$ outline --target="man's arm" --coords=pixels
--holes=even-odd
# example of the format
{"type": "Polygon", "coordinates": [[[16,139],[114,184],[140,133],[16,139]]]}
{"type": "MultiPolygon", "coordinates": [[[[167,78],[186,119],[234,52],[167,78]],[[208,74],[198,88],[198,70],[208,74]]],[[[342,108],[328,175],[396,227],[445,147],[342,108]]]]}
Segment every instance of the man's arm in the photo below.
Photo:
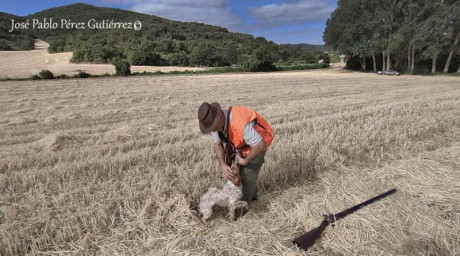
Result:
{"type": "Polygon", "coordinates": [[[224,163],[225,165],[224,156],[224,151],[223,147],[221,143],[215,143],[214,146],[214,150],[216,154],[219,164],[221,167],[224,163]]]}
{"type": "Polygon", "coordinates": [[[216,143],[214,144],[214,148],[221,170],[222,170],[222,174],[224,178],[230,179],[234,177],[233,171],[232,171],[231,167],[226,164],[224,158],[224,151],[223,147],[221,143],[216,143]]]}
{"type": "Polygon", "coordinates": [[[240,165],[244,166],[248,164],[259,154],[265,149],[266,144],[264,140],[262,139],[261,141],[251,148],[251,149],[247,157],[245,158],[241,158],[238,154],[237,156],[237,160],[240,165]]]}
{"type": "Polygon", "coordinates": [[[254,121],[250,121],[252,122],[247,123],[244,129],[243,136],[245,143],[251,147],[251,149],[249,153],[245,159],[242,158],[238,156],[238,163],[243,166],[248,164],[258,155],[265,149],[266,145],[265,141],[264,141],[262,136],[259,134],[255,128],[256,122],[254,121]]]}

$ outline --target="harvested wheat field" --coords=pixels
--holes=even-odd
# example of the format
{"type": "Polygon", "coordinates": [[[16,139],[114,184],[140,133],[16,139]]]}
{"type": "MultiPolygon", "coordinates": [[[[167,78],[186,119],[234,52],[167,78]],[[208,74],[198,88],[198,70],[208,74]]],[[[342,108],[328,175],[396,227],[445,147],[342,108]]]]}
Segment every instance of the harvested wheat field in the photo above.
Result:
{"type": "Polygon", "coordinates": [[[460,78],[445,76],[412,76],[390,77],[333,70],[275,73],[79,79],[38,81],[0,81],[0,255],[322,255],[460,255],[460,78]],[[202,101],[219,101],[222,106],[241,105],[252,107],[266,118],[275,130],[275,139],[268,151],[259,179],[259,200],[253,204],[249,213],[234,223],[218,215],[203,225],[188,209],[209,186],[222,184],[221,176],[212,147],[212,136],[200,134],[196,114],[202,101]],[[292,239],[320,225],[324,213],[336,213],[395,187],[397,193],[362,209],[330,226],[309,252],[302,252],[292,244],[292,239]]]}
{"type": "MultiPolygon", "coordinates": [[[[34,75],[37,75],[41,70],[46,69],[50,70],[56,75],[60,75],[64,74],[70,76],[74,75],[80,72],[85,72],[94,75],[115,74],[115,67],[111,64],[70,63],[73,53],[69,52],[57,53],[49,54],[48,51],[49,44],[43,41],[36,39],[35,42],[35,49],[30,51],[0,51],[0,59],[3,59],[0,63],[0,78],[29,78],[34,75]]],[[[167,66],[162,67],[156,66],[131,66],[131,72],[153,72],[160,71],[164,72],[177,71],[194,71],[203,70],[206,68],[194,67],[189,67],[167,66]]]]}

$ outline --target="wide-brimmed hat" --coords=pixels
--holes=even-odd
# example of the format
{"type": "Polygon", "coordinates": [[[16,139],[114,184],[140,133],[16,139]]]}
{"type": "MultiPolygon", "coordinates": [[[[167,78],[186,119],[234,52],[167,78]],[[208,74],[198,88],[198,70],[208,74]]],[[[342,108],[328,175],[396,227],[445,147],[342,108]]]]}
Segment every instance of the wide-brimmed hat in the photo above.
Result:
{"type": "Polygon", "coordinates": [[[210,104],[207,102],[203,102],[199,108],[198,113],[198,117],[199,121],[200,129],[203,134],[209,133],[209,132],[213,131],[219,122],[220,118],[221,107],[219,103],[215,102],[214,102],[210,104]]]}

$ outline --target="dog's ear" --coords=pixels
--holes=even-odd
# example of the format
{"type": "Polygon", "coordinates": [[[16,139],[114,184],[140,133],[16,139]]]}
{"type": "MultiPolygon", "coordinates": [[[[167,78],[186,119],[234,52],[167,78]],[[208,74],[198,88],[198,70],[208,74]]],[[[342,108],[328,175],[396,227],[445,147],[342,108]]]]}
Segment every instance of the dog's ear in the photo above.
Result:
{"type": "Polygon", "coordinates": [[[235,161],[237,160],[233,160],[232,163],[232,164],[231,168],[234,174],[238,175],[240,174],[239,170],[240,170],[239,164],[235,161]]]}
{"type": "Polygon", "coordinates": [[[240,173],[240,167],[237,163],[235,159],[234,161],[233,159],[231,168],[234,175],[235,175],[233,179],[231,180],[234,185],[239,186],[242,184],[240,173]]]}

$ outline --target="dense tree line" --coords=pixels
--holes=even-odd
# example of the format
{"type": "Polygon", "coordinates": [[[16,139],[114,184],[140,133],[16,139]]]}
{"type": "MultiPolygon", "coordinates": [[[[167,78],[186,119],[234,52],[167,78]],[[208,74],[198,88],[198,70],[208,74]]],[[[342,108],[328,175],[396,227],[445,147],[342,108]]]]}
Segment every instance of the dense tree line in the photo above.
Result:
{"type": "Polygon", "coordinates": [[[323,37],[327,47],[332,50],[345,54],[349,57],[348,66],[352,68],[358,66],[363,70],[370,69],[376,71],[380,69],[396,69],[412,73],[431,71],[432,74],[441,69],[443,72],[456,71],[460,68],[458,43],[460,39],[460,2],[456,0],[377,0],[373,1],[363,0],[338,0],[338,7],[331,15],[327,22],[323,37]]]}
{"type": "Polygon", "coordinates": [[[32,50],[34,47],[34,42],[32,38],[28,35],[18,32],[20,31],[15,31],[9,32],[11,29],[11,19],[21,19],[14,15],[3,13],[0,12],[0,50],[32,50]]]}
{"type": "Polygon", "coordinates": [[[74,4],[50,9],[25,17],[15,17],[22,20],[33,19],[41,20],[52,18],[56,23],[63,19],[75,22],[84,22],[94,18],[98,21],[133,22],[137,20],[142,22],[142,29],[137,31],[133,29],[71,29],[58,27],[57,29],[37,29],[21,30],[20,32],[29,36],[42,39],[50,44],[49,50],[51,53],[67,51],[73,51],[73,62],[114,63],[121,59],[127,59],[130,65],[168,65],[191,66],[220,66],[243,65],[248,62],[254,67],[260,64],[262,69],[269,69],[270,65],[257,63],[259,58],[276,62],[305,62],[310,63],[327,58],[321,49],[306,50],[299,46],[279,45],[262,37],[256,37],[246,34],[230,32],[225,28],[193,22],[177,22],[150,15],[142,14],[124,10],[111,8],[101,8],[85,4],[74,4]],[[259,54],[258,58],[254,58],[253,54],[259,54]]]}

